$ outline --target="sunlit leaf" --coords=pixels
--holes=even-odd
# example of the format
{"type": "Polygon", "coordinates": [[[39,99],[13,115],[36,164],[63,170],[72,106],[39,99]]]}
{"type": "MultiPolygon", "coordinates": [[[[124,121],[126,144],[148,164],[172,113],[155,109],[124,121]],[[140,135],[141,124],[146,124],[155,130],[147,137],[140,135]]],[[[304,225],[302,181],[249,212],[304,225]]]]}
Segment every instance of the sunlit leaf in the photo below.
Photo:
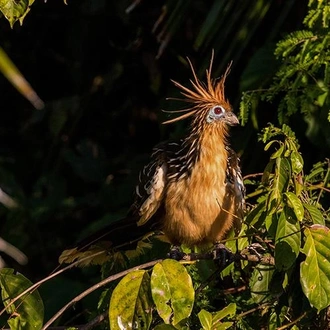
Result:
{"type": "Polygon", "coordinates": [[[201,323],[202,327],[203,330],[223,330],[228,329],[232,326],[234,322],[222,322],[222,321],[225,317],[229,316],[233,317],[235,315],[236,311],[236,304],[232,303],[229,304],[229,305],[225,307],[221,310],[215,313],[211,313],[205,310],[201,310],[198,314],[198,317],[201,323]]]}
{"type": "Polygon", "coordinates": [[[158,314],[161,316],[165,323],[171,323],[175,325],[184,319],[190,316],[193,307],[194,299],[194,290],[191,278],[187,272],[186,268],[177,261],[171,259],[167,259],[162,262],[155,265],[151,277],[151,290],[153,299],[155,303],[158,314]]]}
{"type": "Polygon", "coordinates": [[[291,174],[291,168],[289,162],[286,158],[277,158],[276,161],[276,175],[274,179],[274,190],[278,191],[278,193],[280,193],[284,192],[287,188],[291,174]]]}
{"type": "Polygon", "coordinates": [[[306,255],[306,259],[302,262],[300,267],[301,273],[300,280],[302,287],[304,293],[308,299],[311,305],[315,307],[319,311],[329,306],[330,302],[330,231],[327,227],[319,225],[314,225],[309,228],[306,228],[304,232],[306,239],[302,252],[306,255]]]}
{"type": "MultiPolygon", "coordinates": [[[[284,144],[281,144],[279,148],[280,149],[278,149],[272,154],[270,158],[273,159],[275,159],[281,157],[284,151],[284,144]]],[[[272,140],[271,142],[273,142],[272,140]]]]}
{"type": "Polygon", "coordinates": [[[114,290],[110,301],[109,314],[110,327],[112,330],[133,329],[149,329],[152,319],[152,308],[153,304],[150,292],[150,278],[147,272],[143,270],[136,270],[125,276],[119,283],[114,290]]]}
{"type": "Polygon", "coordinates": [[[296,174],[300,173],[303,169],[303,163],[304,165],[303,159],[300,153],[299,152],[294,150],[294,151],[291,152],[290,157],[292,167],[292,171],[296,174]]]}
{"type": "Polygon", "coordinates": [[[18,20],[25,15],[26,11],[28,10],[29,0],[0,0],[0,10],[9,22],[11,27],[13,27],[14,23],[18,20]]]}
{"type": "Polygon", "coordinates": [[[28,330],[39,329],[42,327],[44,314],[44,308],[42,300],[37,290],[34,291],[25,295],[16,302],[10,306],[8,306],[11,300],[31,286],[33,284],[25,277],[20,273],[14,274],[14,269],[4,268],[0,270],[0,281],[2,300],[7,310],[7,312],[13,316],[8,321],[8,323],[13,330],[17,330],[21,329],[28,330]]]}
{"type": "Polygon", "coordinates": [[[198,313],[198,317],[202,326],[202,329],[205,330],[211,330],[212,328],[212,314],[209,312],[203,309],[198,313]]]}
{"type": "Polygon", "coordinates": [[[218,323],[226,317],[229,316],[233,317],[236,313],[236,304],[234,303],[230,303],[229,305],[225,307],[221,310],[213,314],[213,323],[218,323]]]}

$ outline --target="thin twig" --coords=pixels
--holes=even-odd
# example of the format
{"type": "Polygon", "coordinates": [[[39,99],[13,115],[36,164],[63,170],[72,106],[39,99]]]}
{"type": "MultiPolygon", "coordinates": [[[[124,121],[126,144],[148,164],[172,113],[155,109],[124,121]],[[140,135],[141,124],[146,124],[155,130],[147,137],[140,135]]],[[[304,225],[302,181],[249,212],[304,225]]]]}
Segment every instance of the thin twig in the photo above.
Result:
{"type": "Polygon", "coordinates": [[[297,323],[306,316],[307,313],[305,311],[303,314],[293,321],[289,323],[277,328],[276,330],[283,330],[288,328],[297,323]]]}
{"type": "Polygon", "coordinates": [[[111,276],[103,280],[84,291],[73,299],[63,307],[45,324],[41,330],[45,330],[46,329],[57,319],[70,307],[83,298],[99,288],[107,284],[124,276],[133,271],[146,268],[153,266],[157,263],[163,261],[163,259],[159,259],[154,261],[153,261],[137,266],[131,268],[111,276]]]}
{"type": "Polygon", "coordinates": [[[258,306],[254,308],[240,314],[235,317],[240,318],[241,318],[258,310],[263,309],[267,307],[271,306],[271,303],[265,303],[263,304],[258,306]]]}
{"type": "Polygon", "coordinates": [[[89,322],[83,326],[78,328],[80,329],[78,330],[89,330],[93,328],[97,325],[98,325],[105,320],[108,316],[108,311],[105,312],[99,315],[89,322]]]}
{"type": "Polygon", "coordinates": [[[263,176],[262,175],[264,174],[261,172],[257,173],[254,173],[246,175],[243,177],[243,180],[247,179],[251,177],[263,176]]]}
{"type": "Polygon", "coordinates": [[[45,278],[34,284],[25,290],[17,296],[10,301],[6,306],[5,308],[0,311],[0,315],[2,315],[8,308],[9,307],[22,297],[28,293],[32,293],[34,289],[38,288],[40,285],[65,271],[74,267],[81,262],[88,259],[96,256],[100,254],[104,253],[104,251],[100,251],[96,253],[83,258],[75,262],[56,272],[54,272],[45,278]]]}

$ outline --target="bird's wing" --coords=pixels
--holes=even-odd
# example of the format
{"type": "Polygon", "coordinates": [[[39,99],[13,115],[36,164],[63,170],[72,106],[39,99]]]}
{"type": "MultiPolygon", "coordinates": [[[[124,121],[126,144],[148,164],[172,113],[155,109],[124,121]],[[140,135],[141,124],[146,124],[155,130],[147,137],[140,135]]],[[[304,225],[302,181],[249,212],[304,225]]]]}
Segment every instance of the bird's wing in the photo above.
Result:
{"type": "Polygon", "coordinates": [[[136,186],[135,195],[135,200],[130,209],[130,212],[139,216],[138,226],[145,224],[156,212],[160,207],[162,203],[165,191],[166,185],[167,172],[166,149],[163,144],[154,148],[151,156],[151,160],[143,169],[140,173],[138,183],[136,186]]]}
{"type": "Polygon", "coordinates": [[[228,185],[230,185],[236,197],[236,200],[240,201],[242,211],[244,209],[245,203],[245,188],[241,171],[240,164],[240,160],[234,150],[228,147],[226,147],[228,154],[226,174],[226,180],[228,185]]]}

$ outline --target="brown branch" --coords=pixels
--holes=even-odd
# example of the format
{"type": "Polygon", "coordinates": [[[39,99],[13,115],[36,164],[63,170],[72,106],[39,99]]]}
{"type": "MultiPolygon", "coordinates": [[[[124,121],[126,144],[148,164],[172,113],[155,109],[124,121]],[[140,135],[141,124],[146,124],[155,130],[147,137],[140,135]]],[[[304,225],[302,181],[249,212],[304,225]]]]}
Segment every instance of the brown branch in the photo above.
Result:
{"type": "Polygon", "coordinates": [[[271,306],[271,303],[265,303],[263,304],[258,306],[254,308],[240,314],[235,317],[240,318],[241,318],[258,310],[263,309],[267,307],[271,306]]]}
{"type": "Polygon", "coordinates": [[[79,330],[89,330],[100,324],[102,322],[108,317],[108,311],[105,312],[99,315],[89,322],[88,323],[81,327],[79,327],[79,330]]]}
{"type": "Polygon", "coordinates": [[[157,263],[163,261],[163,259],[159,259],[154,261],[153,261],[134,267],[111,276],[103,280],[84,291],[73,299],[63,307],[45,324],[41,330],[45,330],[46,329],[57,319],[70,307],[83,298],[99,288],[107,284],[124,276],[133,271],[141,269],[148,268],[155,265],[157,263]]]}
{"type": "Polygon", "coordinates": [[[243,180],[253,177],[261,176],[264,174],[261,172],[257,173],[254,173],[246,175],[243,177],[243,180]]]}
{"type": "Polygon", "coordinates": [[[34,291],[34,289],[37,289],[40,285],[65,271],[74,267],[83,261],[94,257],[100,254],[104,253],[104,251],[100,251],[96,253],[83,258],[73,263],[58,271],[51,274],[45,278],[32,285],[10,301],[6,306],[5,308],[0,311],[0,315],[2,315],[8,308],[9,307],[25,295],[34,291]]]}
{"type": "Polygon", "coordinates": [[[305,311],[303,314],[293,321],[289,323],[277,328],[276,330],[283,330],[288,328],[297,323],[306,316],[307,313],[305,311]]]}

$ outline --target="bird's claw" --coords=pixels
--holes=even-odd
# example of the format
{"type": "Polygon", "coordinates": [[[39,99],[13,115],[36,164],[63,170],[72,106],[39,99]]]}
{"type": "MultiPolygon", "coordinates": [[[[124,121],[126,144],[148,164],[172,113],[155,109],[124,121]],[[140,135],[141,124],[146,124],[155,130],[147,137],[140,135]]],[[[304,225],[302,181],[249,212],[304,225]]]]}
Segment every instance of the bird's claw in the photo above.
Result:
{"type": "Polygon", "coordinates": [[[173,259],[179,261],[184,259],[186,255],[186,253],[182,252],[180,246],[173,246],[170,251],[167,255],[168,258],[173,259]]]}
{"type": "Polygon", "coordinates": [[[219,265],[221,268],[222,269],[226,268],[228,265],[234,261],[234,256],[233,254],[224,244],[220,243],[216,243],[213,250],[212,249],[213,258],[219,265]]]}

